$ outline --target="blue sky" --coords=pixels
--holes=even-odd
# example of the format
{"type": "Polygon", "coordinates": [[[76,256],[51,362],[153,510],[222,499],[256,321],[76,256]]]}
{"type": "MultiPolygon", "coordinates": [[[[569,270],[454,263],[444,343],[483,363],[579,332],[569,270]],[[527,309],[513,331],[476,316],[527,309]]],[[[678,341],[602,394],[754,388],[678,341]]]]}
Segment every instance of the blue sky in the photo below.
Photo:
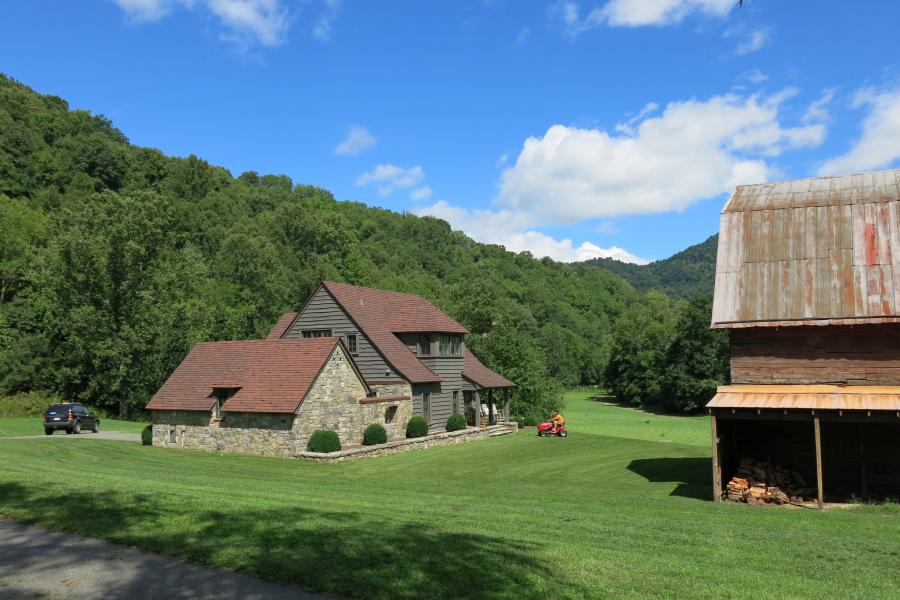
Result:
{"type": "Polygon", "coordinates": [[[476,239],[567,261],[611,254],[631,260],[663,258],[716,232],[721,205],[736,184],[875,169],[898,165],[900,150],[899,4],[880,1],[771,2],[748,0],[738,9],[733,0],[456,1],[272,0],[125,0],[41,1],[1,3],[0,70],[38,90],[67,98],[71,105],[107,115],[135,143],[182,156],[194,153],[237,174],[247,170],[281,174],[332,190],[338,198],[444,218],[476,239]]]}

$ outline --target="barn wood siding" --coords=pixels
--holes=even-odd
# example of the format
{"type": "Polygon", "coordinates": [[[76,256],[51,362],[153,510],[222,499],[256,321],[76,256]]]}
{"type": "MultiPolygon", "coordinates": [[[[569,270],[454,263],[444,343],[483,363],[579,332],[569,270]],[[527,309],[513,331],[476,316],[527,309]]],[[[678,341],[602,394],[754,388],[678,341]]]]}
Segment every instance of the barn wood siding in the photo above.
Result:
{"type": "Polygon", "coordinates": [[[399,377],[388,365],[362,332],[358,328],[324,287],[320,287],[315,293],[283,337],[289,339],[298,339],[302,337],[302,330],[321,329],[331,329],[333,336],[345,336],[349,334],[357,334],[357,354],[352,357],[366,380],[381,380],[399,377]],[[391,375],[385,375],[389,370],[391,375]]]}
{"type": "Polygon", "coordinates": [[[754,328],[731,330],[731,379],[733,384],[823,384],[830,383],[856,385],[900,385],[900,324],[818,327],[754,328]]]}

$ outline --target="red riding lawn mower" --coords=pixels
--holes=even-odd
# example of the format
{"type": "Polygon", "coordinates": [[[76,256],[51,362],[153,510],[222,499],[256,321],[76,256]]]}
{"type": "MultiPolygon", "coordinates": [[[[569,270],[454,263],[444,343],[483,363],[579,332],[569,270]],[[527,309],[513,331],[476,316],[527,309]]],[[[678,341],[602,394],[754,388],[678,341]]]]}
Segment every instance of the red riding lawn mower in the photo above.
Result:
{"type": "Polygon", "coordinates": [[[552,419],[538,424],[537,429],[537,433],[539,437],[555,435],[559,437],[567,437],[567,431],[564,423],[558,423],[552,419]]]}

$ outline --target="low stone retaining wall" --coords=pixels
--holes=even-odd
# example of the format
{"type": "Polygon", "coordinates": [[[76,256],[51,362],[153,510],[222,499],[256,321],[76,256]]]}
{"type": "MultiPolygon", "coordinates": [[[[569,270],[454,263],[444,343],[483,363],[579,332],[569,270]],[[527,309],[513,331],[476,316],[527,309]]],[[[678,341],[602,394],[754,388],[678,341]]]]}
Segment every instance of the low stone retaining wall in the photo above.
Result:
{"type": "Polygon", "coordinates": [[[484,428],[470,428],[458,431],[437,433],[422,437],[392,441],[378,445],[357,447],[330,453],[299,452],[295,456],[302,459],[316,462],[329,463],[375,457],[415,450],[456,444],[514,433],[518,430],[517,424],[513,422],[498,424],[484,428]]]}

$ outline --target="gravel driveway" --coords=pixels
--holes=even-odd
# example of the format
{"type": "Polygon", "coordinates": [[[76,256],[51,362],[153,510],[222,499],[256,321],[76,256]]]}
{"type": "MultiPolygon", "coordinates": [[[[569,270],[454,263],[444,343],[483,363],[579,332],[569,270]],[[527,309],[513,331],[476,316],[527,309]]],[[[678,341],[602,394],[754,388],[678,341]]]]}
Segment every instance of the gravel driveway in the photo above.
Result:
{"type": "Polygon", "coordinates": [[[173,558],[143,552],[135,549],[77,535],[52,532],[6,519],[0,517],[0,599],[9,600],[48,598],[53,599],[76,598],[80,600],[101,599],[149,600],[153,599],[266,600],[272,599],[327,600],[328,596],[306,593],[295,587],[275,584],[248,576],[183,562],[173,558]]]}

